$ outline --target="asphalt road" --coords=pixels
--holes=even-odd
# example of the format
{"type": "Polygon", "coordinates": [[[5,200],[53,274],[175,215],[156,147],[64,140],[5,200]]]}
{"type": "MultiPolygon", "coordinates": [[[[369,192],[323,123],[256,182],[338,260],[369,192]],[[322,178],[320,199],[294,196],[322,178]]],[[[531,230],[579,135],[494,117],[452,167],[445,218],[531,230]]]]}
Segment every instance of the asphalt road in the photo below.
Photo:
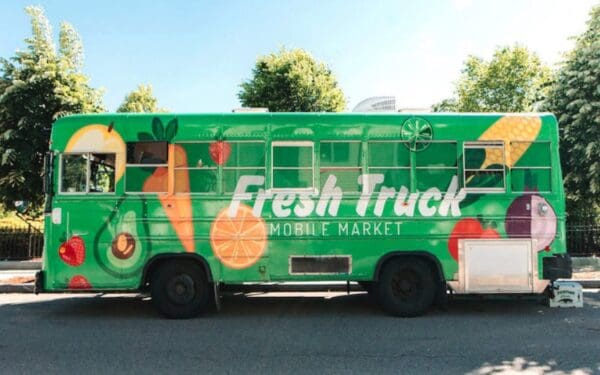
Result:
{"type": "Polygon", "coordinates": [[[600,292],[588,291],[585,295],[586,306],[582,309],[551,309],[531,300],[452,300],[447,311],[434,311],[422,318],[402,319],[385,316],[366,294],[326,294],[230,296],[224,298],[222,310],[196,319],[181,321],[164,320],[157,315],[148,299],[130,296],[0,294],[0,373],[180,373],[221,374],[320,373],[421,374],[466,373],[487,374],[512,373],[516,371],[567,373],[600,373],[600,292]]]}

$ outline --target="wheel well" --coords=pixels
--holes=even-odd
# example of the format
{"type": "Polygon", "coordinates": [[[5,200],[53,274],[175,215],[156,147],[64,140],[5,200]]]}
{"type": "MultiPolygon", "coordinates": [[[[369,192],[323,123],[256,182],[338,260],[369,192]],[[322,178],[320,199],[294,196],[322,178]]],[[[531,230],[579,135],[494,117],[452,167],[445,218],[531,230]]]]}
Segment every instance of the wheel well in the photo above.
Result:
{"type": "Polygon", "coordinates": [[[145,289],[149,282],[152,274],[160,265],[168,261],[176,259],[179,260],[187,260],[200,266],[204,271],[210,284],[213,280],[209,265],[204,258],[197,254],[185,253],[176,254],[170,253],[172,254],[160,254],[153,257],[146,263],[142,275],[140,289],[145,289]]]}
{"type": "Polygon", "coordinates": [[[393,259],[397,259],[401,258],[407,262],[411,259],[419,259],[424,261],[429,267],[435,278],[440,282],[445,282],[444,274],[440,263],[438,259],[430,253],[423,251],[398,251],[389,253],[379,259],[374,272],[373,280],[378,281],[381,270],[386,263],[393,259]]]}

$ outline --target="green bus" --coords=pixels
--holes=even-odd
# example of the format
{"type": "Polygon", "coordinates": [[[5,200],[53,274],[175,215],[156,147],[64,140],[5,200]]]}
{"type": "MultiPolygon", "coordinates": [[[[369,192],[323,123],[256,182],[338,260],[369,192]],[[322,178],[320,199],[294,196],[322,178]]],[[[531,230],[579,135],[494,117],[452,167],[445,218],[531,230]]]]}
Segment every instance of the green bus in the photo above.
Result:
{"type": "Polygon", "coordinates": [[[553,280],[571,276],[571,263],[565,248],[565,207],[558,148],[558,125],[553,114],[472,114],[232,113],[224,114],[108,114],[68,116],[55,121],[46,166],[45,250],[42,270],[36,278],[36,290],[46,292],[96,291],[149,292],[156,307],[166,318],[194,317],[217,301],[223,288],[290,282],[357,282],[378,300],[385,311],[398,316],[418,316],[449,294],[543,293],[551,290],[553,280]]]}

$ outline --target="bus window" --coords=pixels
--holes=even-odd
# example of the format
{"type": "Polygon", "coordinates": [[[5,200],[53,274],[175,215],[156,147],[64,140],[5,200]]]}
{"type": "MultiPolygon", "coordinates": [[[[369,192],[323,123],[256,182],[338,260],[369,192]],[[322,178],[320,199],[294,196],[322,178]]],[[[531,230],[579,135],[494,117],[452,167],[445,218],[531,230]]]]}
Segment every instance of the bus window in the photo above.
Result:
{"type": "Polygon", "coordinates": [[[166,193],[168,189],[168,178],[166,178],[168,166],[167,162],[168,158],[168,146],[167,142],[127,142],[127,155],[125,191],[129,193],[166,193]],[[152,176],[154,176],[151,183],[147,183],[152,176]]]}
{"type": "Polygon", "coordinates": [[[99,153],[84,153],[82,154],[63,154],[61,157],[61,172],[60,189],[61,193],[109,193],[114,192],[115,180],[115,154],[99,153]]]}
{"type": "Polygon", "coordinates": [[[345,192],[353,192],[360,193],[361,187],[358,183],[358,178],[361,173],[361,161],[362,145],[360,141],[324,141],[320,143],[320,181],[322,188],[330,175],[336,176],[336,186],[338,186],[345,192]]]}
{"type": "Polygon", "coordinates": [[[384,174],[384,179],[383,184],[377,185],[376,190],[382,186],[393,187],[398,191],[402,186],[410,188],[410,152],[407,142],[397,141],[370,141],[368,149],[368,174],[384,174]]]}
{"type": "Polygon", "coordinates": [[[427,147],[419,147],[420,151],[416,153],[416,170],[417,190],[424,191],[432,187],[436,187],[442,191],[446,191],[453,177],[458,174],[457,153],[457,144],[453,141],[447,141],[434,142],[428,141],[427,147]]]}
{"type": "Polygon", "coordinates": [[[214,154],[211,158],[211,144],[218,144],[211,142],[184,142],[176,144],[186,153],[175,152],[175,182],[174,191],[177,193],[217,193],[217,165],[214,154]],[[179,175],[189,174],[189,186],[181,183],[186,180],[179,177],[179,175]]]}
{"type": "Polygon", "coordinates": [[[85,154],[61,154],[61,168],[60,193],[84,193],[87,189],[87,159],[85,158],[85,154]]]}
{"type": "Polygon", "coordinates": [[[504,142],[499,141],[497,142],[465,142],[463,152],[464,171],[463,180],[464,186],[467,191],[474,192],[505,192],[505,154],[504,142]]]}
{"type": "Polygon", "coordinates": [[[89,154],[90,170],[89,192],[94,193],[100,193],[115,192],[115,154],[108,154],[92,153],[89,154]]]}
{"type": "MultiPolygon", "coordinates": [[[[223,189],[225,193],[233,193],[240,177],[246,175],[265,176],[265,143],[261,141],[229,141],[231,152],[229,157],[225,162],[223,168],[223,189]]],[[[255,185],[250,185],[246,191],[251,192],[258,192],[259,186],[255,185]]]]}
{"type": "Polygon", "coordinates": [[[272,180],[271,185],[273,189],[290,190],[310,190],[314,189],[313,182],[313,163],[314,147],[312,142],[306,142],[302,141],[296,142],[277,141],[272,143],[272,180]]]}
{"type": "Polygon", "coordinates": [[[552,168],[551,163],[550,142],[532,142],[514,141],[510,143],[511,155],[522,155],[513,165],[511,172],[511,188],[513,192],[529,192],[533,191],[542,192],[551,192],[551,174],[552,168]]]}
{"type": "Polygon", "coordinates": [[[127,164],[140,165],[166,165],[167,163],[168,147],[167,142],[127,142],[127,164]]]}

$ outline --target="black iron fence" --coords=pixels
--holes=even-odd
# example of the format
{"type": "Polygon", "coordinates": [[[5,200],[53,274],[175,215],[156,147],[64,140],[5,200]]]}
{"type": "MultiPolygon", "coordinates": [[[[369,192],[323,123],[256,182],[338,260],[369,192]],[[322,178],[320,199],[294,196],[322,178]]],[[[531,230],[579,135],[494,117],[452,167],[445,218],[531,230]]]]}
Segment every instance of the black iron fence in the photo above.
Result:
{"type": "Polygon", "coordinates": [[[590,224],[575,224],[567,223],[567,231],[566,235],[568,252],[573,256],[591,256],[593,255],[600,256],[600,225],[590,224]]]}
{"type": "Polygon", "coordinates": [[[43,248],[43,233],[38,229],[30,225],[18,225],[0,226],[0,260],[27,260],[41,257],[43,248]]]}
{"type": "MultiPolygon", "coordinates": [[[[10,226],[0,226],[0,260],[25,260],[41,257],[43,248],[43,233],[38,229],[32,226],[24,225],[20,226],[16,225],[10,226]]],[[[573,256],[600,256],[600,225],[586,224],[568,224],[566,236],[568,252],[573,256]]]]}

